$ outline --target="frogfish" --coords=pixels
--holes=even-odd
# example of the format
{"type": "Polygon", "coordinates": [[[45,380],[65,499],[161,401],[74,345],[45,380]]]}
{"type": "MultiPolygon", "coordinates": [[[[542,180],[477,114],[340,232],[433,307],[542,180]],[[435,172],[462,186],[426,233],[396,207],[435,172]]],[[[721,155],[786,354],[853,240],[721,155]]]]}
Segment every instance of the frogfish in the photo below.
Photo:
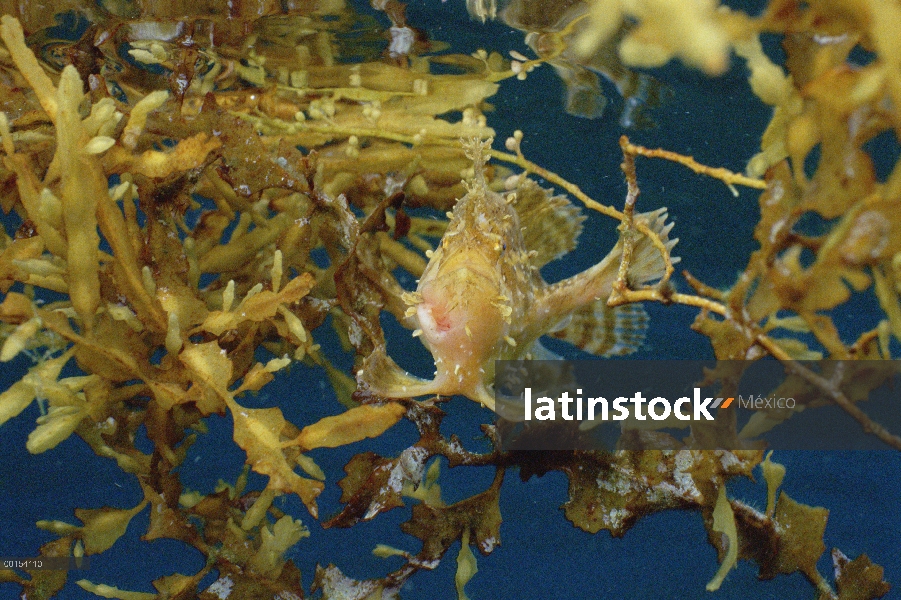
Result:
{"type": "MultiPolygon", "coordinates": [[[[624,355],[635,351],[642,344],[648,319],[641,305],[606,306],[622,257],[622,240],[594,267],[550,285],[539,272],[542,266],[572,249],[585,217],[564,196],[549,197],[537,184],[523,177],[519,189],[506,195],[489,190],[485,175],[486,151],[492,140],[465,143],[467,155],[474,163],[474,176],[464,197],[457,201],[446,230],[413,291],[400,294],[405,307],[401,324],[413,330],[434,358],[435,374],[431,380],[419,378],[401,369],[381,345],[364,360],[356,378],[363,388],[383,397],[410,398],[426,395],[463,395],[497,412],[493,390],[495,360],[546,359],[557,356],[542,346],[540,338],[548,334],[599,356],[624,355]]],[[[635,241],[628,279],[631,285],[641,285],[662,278],[666,264],[649,239],[643,235],[635,241]]],[[[665,207],[634,216],[658,234],[668,250],[679,240],[670,238],[665,207]]]]}

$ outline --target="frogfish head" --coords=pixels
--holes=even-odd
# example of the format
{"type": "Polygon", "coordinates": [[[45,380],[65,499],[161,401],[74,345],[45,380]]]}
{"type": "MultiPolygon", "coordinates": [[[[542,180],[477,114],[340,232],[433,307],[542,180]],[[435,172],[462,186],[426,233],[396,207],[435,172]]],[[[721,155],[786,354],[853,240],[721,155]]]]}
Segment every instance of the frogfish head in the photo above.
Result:
{"type": "Polygon", "coordinates": [[[423,301],[417,305],[417,315],[423,341],[436,361],[437,379],[445,379],[462,393],[465,388],[482,386],[485,375],[485,364],[492,368],[498,344],[505,334],[505,323],[495,302],[498,295],[497,272],[496,266],[476,260],[464,266],[458,264],[453,270],[440,270],[434,277],[422,280],[419,289],[423,301]]]}

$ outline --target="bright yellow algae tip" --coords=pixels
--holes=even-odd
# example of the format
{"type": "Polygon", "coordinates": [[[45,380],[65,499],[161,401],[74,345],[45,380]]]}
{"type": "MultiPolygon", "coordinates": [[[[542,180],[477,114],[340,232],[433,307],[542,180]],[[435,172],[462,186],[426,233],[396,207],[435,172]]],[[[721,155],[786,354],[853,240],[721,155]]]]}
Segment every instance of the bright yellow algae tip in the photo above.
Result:
{"type": "Polygon", "coordinates": [[[777,492],[783,480],[786,473],[786,469],[784,465],[777,463],[771,462],[772,451],[766,455],[766,459],[761,464],[761,468],[767,484],[767,504],[766,515],[771,518],[775,512],[777,492]]]}
{"type": "Polygon", "coordinates": [[[306,450],[323,447],[334,448],[372,437],[377,437],[398,422],[405,412],[405,408],[396,402],[382,405],[364,405],[350,409],[339,415],[324,418],[312,425],[305,427],[296,441],[297,445],[306,450]]]}
{"type": "Polygon", "coordinates": [[[707,591],[715,591],[719,589],[727,574],[736,564],[738,555],[738,537],[734,514],[726,493],[726,488],[723,484],[719,489],[718,498],[713,513],[713,530],[720,533],[724,534],[728,546],[727,551],[718,571],[712,580],[706,586],[707,591]]]}
{"type": "Polygon", "coordinates": [[[315,519],[318,515],[315,499],[325,487],[321,482],[301,477],[293,471],[293,462],[288,459],[297,448],[284,448],[283,434],[291,428],[279,408],[257,409],[245,408],[229,398],[228,402],[234,421],[234,441],[247,452],[247,461],[255,472],[269,476],[270,480],[267,487],[282,492],[297,494],[315,519]]]}
{"type": "Polygon", "coordinates": [[[8,15],[3,15],[0,19],[0,34],[17,67],[35,92],[42,107],[49,116],[55,120],[58,106],[57,91],[52,82],[38,62],[36,57],[25,44],[23,29],[18,20],[8,15]]]}
{"type": "Polygon", "coordinates": [[[57,96],[59,111],[56,119],[58,144],[55,159],[59,162],[62,181],[62,193],[63,213],[67,242],[68,285],[71,301],[84,326],[88,328],[92,326],[94,314],[100,303],[99,262],[99,242],[96,213],[98,199],[106,199],[108,194],[106,179],[96,157],[81,152],[88,140],[82,129],[78,108],[82,98],[82,82],[75,68],[69,65],[63,70],[57,96]]]}

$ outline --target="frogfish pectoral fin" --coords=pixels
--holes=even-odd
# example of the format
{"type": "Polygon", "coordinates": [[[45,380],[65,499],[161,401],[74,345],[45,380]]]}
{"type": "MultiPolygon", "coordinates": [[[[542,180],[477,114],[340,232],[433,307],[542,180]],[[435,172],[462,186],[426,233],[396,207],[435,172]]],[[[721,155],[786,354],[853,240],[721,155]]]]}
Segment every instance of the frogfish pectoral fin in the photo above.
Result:
{"type": "Polygon", "coordinates": [[[357,373],[357,382],[365,389],[380,396],[395,398],[411,398],[424,395],[439,393],[437,382],[422,379],[408,373],[398,366],[387,353],[385,346],[377,346],[370,355],[365,358],[360,369],[357,373]]]}
{"type": "Polygon", "coordinates": [[[600,299],[573,312],[572,317],[565,326],[549,335],[568,342],[586,351],[599,356],[620,356],[635,352],[643,343],[648,321],[648,317],[641,305],[633,304],[610,307],[606,305],[606,299],[600,299]]]}

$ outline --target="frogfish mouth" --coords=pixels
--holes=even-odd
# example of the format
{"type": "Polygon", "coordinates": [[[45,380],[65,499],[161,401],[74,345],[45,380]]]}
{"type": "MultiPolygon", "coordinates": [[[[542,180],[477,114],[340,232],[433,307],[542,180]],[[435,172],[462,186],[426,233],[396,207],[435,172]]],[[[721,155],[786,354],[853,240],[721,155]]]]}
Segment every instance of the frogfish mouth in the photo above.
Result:
{"type": "MultiPolygon", "coordinates": [[[[435,360],[434,379],[426,380],[407,373],[392,360],[382,344],[364,360],[356,378],[363,388],[383,397],[410,398],[425,395],[463,395],[496,411],[493,389],[495,361],[555,357],[539,343],[543,335],[559,338],[599,356],[625,355],[636,350],[643,341],[648,319],[641,305],[606,306],[622,257],[622,240],[594,267],[551,285],[540,274],[541,267],[573,249],[585,218],[564,196],[553,196],[525,177],[517,191],[502,195],[489,189],[484,174],[486,150],[489,142],[472,141],[465,147],[474,164],[474,180],[467,185],[468,193],[456,203],[444,236],[432,254],[415,291],[400,294],[406,310],[400,322],[418,335],[435,360]]],[[[661,255],[646,236],[636,239],[629,274],[630,283],[640,285],[662,278],[666,267],[661,255]]],[[[672,224],[666,224],[666,208],[635,216],[658,234],[669,250],[679,241],[668,237],[672,224]]]]}

